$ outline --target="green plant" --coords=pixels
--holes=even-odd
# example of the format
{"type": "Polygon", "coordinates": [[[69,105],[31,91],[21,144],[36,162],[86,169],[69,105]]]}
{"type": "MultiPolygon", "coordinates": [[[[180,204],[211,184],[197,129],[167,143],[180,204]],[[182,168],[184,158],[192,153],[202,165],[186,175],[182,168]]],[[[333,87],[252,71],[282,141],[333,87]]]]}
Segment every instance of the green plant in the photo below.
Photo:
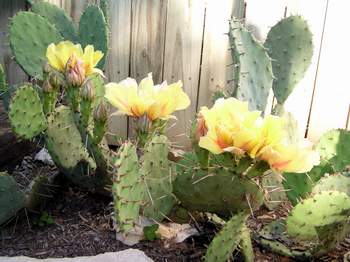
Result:
{"type": "Polygon", "coordinates": [[[312,255],[317,256],[323,255],[333,248],[340,242],[341,242],[350,231],[350,227],[348,222],[350,215],[350,198],[349,191],[350,179],[347,173],[331,175],[324,177],[317,182],[312,192],[296,205],[291,211],[287,218],[285,223],[278,221],[273,222],[265,227],[260,234],[260,243],[276,252],[292,257],[308,257],[312,255]],[[304,252],[297,252],[296,249],[303,246],[304,252]]]}
{"type": "MultiPolygon", "coordinates": [[[[88,6],[84,12],[80,21],[79,34],[78,34],[74,24],[71,19],[64,10],[50,3],[39,1],[35,1],[32,5],[32,11],[20,12],[15,15],[11,21],[9,39],[11,49],[15,59],[25,72],[30,76],[40,80],[44,78],[42,68],[45,63],[45,57],[47,46],[52,43],[57,43],[63,40],[69,40],[75,43],[81,43],[84,47],[91,44],[106,55],[108,50],[108,27],[103,13],[98,6],[88,6]]],[[[103,67],[104,63],[104,59],[99,62],[99,67],[103,67]]]]}
{"type": "Polygon", "coordinates": [[[39,227],[43,227],[51,225],[55,223],[54,219],[53,218],[47,211],[43,211],[38,219],[33,221],[33,224],[39,226],[39,227]]]}
{"type": "Polygon", "coordinates": [[[143,230],[144,236],[146,240],[150,241],[154,241],[160,238],[160,236],[157,232],[159,225],[157,224],[152,224],[154,225],[144,227],[143,230]]]}

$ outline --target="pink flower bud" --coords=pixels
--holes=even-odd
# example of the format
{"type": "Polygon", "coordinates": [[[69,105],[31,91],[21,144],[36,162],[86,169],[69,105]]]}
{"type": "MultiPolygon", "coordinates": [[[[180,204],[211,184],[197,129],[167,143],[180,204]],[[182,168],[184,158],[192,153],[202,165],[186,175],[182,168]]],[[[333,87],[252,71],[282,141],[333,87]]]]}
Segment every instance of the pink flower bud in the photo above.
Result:
{"type": "Polygon", "coordinates": [[[85,70],[83,63],[83,61],[78,58],[75,53],[73,53],[67,62],[65,71],[65,75],[67,83],[70,86],[79,87],[83,84],[86,75],[85,70]]]}

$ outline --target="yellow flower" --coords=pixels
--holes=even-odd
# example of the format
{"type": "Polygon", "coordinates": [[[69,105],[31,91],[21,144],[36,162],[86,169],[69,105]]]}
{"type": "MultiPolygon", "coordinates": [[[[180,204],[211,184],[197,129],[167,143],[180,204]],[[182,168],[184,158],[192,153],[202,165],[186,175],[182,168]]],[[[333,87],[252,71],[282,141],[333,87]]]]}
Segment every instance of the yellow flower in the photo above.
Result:
{"type": "Polygon", "coordinates": [[[105,97],[111,104],[119,109],[120,113],[135,117],[139,117],[146,115],[152,121],[156,119],[166,119],[170,118],[172,113],[176,111],[185,109],[190,105],[190,101],[187,95],[183,91],[181,82],[179,82],[169,85],[165,82],[163,84],[154,86],[151,72],[147,77],[142,80],[138,86],[136,81],[132,78],[128,78],[119,83],[110,83],[106,85],[106,92],[105,97]]]}
{"type": "Polygon", "coordinates": [[[272,146],[267,146],[262,149],[258,156],[261,159],[269,163],[272,169],[281,172],[289,172],[302,173],[310,171],[314,165],[318,165],[320,160],[319,154],[312,149],[310,142],[304,139],[298,144],[293,144],[283,143],[272,146]]]}
{"type": "Polygon", "coordinates": [[[221,153],[225,151],[229,151],[241,154],[248,152],[255,148],[256,144],[258,143],[259,131],[257,124],[259,119],[260,111],[249,112],[247,102],[243,102],[233,98],[226,99],[222,98],[217,100],[211,110],[205,107],[201,108],[200,115],[204,120],[206,128],[208,131],[205,136],[200,137],[199,146],[208,150],[215,154],[221,153]]]}
{"type": "Polygon", "coordinates": [[[46,56],[50,65],[58,71],[65,72],[67,63],[70,58],[74,55],[77,60],[81,62],[87,76],[96,73],[103,74],[101,70],[96,68],[95,67],[104,55],[101,51],[94,51],[94,47],[91,45],[86,46],[83,50],[80,44],[74,44],[69,41],[63,41],[57,44],[57,45],[53,43],[49,45],[47,49],[46,56]]]}

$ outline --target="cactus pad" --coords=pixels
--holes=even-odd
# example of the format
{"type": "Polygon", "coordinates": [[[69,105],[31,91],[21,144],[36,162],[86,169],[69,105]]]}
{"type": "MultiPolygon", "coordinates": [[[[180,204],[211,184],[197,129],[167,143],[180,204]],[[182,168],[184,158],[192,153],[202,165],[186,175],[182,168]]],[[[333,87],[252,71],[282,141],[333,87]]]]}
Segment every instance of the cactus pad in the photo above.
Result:
{"type": "Polygon", "coordinates": [[[157,221],[162,221],[170,212],[175,202],[172,192],[172,180],[173,170],[171,162],[168,160],[168,156],[170,148],[170,142],[164,134],[159,136],[155,136],[145,147],[144,154],[141,159],[142,164],[141,171],[145,188],[143,212],[146,217],[153,219],[157,221]]]}
{"type": "Polygon", "coordinates": [[[128,233],[133,228],[139,217],[139,213],[143,195],[143,186],[141,180],[141,174],[138,163],[138,157],[136,151],[136,147],[130,142],[125,142],[119,150],[117,159],[114,165],[116,169],[113,178],[113,185],[112,189],[114,198],[114,213],[117,225],[118,225],[118,230],[124,233],[128,233]]]}
{"type": "Polygon", "coordinates": [[[37,2],[32,5],[32,11],[48,20],[51,24],[55,26],[65,40],[69,40],[73,42],[77,42],[78,40],[77,32],[73,22],[63,9],[53,4],[52,4],[45,2],[37,2]]]}
{"type": "Polygon", "coordinates": [[[345,193],[334,191],[324,191],[302,201],[294,207],[287,219],[287,233],[293,238],[300,241],[306,241],[317,242],[320,240],[318,236],[317,229],[320,230],[324,227],[337,223],[345,223],[350,213],[350,198],[345,193]]]}
{"type": "Polygon", "coordinates": [[[204,261],[209,262],[224,261],[228,261],[233,251],[237,248],[239,243],[241,239],[242,230],[244,229],[245,222],[247,215],[243,213],[238,213],[231,218],[214,238],[210,244],[207,250],[204,261]]]}
{"type": "Polygon", "coordinates": [[[242,100],[248,101],[250,110],[257,110],[264,111],[267,103],[268,96],[272,86],[273,78],[272,67],[271,60],[262,44],[256,40],[254,36],[242,25],[240,21],[232,20],[230,22],[230,31],[229,33],[231,44],[233,59],[237,64],[239,69],[239,73],[234,69],[234,77],[239,79],[235,79],[236,87],[232,95],[242,100]]]}
{"type": "Polygon", "coordinates": [[[17,89],[12,99],[9,109],[9,116],[11,123],[13,129],[17,135],[26,139],[30,139],[41,133],[46,127],[46,120],[43,111],[42,105],[38,94],[31,85],[24,85],[17,89]]]}
{"type": "Polygon", "coordinates": [[[6,90],[7,92],[7,88],[6,75],[3,67],[1,63],[0,65],[0,97],[2,97],[2,95],[6,90]]]}
{"type": "Polygon", "coordinates": [[[232,170],[222,167],[210,167],[207,169],[201,169],[194,153],[186,153],[181,161],[177,164],[177,170],[178,174],[174,183],[174,193],[184,206],[189,209],[206,212],[211,212],[226,215],[251,208],[255,210],[263,203],[263,195],[258,185],[250,179],[241,177],[241,173],[236,173],[232,170]]]}
{"type": "Polygon", "coordinates": [[[323,191],[337,191],[346,193],[350,198],[350,177],[344,175],[339,173],[331,175],[329,175],[324,177],[320,179],[311,192],[315,193],[319,193],[323,191]]]}
{"type": "Polygon", "coordinates": [[[21,209],[25,206],[25,197],[24,193],[20,190],[18,185],[12,176],[10,176],[6,173],[0,171],[0,225],[5,222],[17,213],[21,209]]]}
{"type": "Polygon", "coordinates": [[[64,106],[60,106],[55,110],[53,114],[49,116],[48,121],[48,127],[46,131],[47,141],[47,147],[55,163],[61,168],[65,170],[71,170],[77,166],[79,162],[84,161],[90,163],[91,166],[93,166],[93,162],[89,157],[88,153],[84,147],[79,131],[75,125],[73,116],[71,111],[68,107],[64,106]]]}
{"type": "Polygon", "coordinates": [[[108,27],[105,18],[101,9],[97,6],[91,5],[86,8],[80,20],[79,25],[79,31],[80,41],[83,47],[90,44],[94,46],[95,50],[99,50],[103,52],[105,56],[101,60],[98,65],[99,68],[103,68],[107,54],[108,48],[108,27]]]}
{"type": "Polygon", "coordinates": [[[309,29],[307,22],[300,16],[290,16],[279,21],[276,25],[272,27],[268,34],[264,45],[268,49],[268,53],[272,60],[273,72],[275,76],[272,87],[276,98],[279,104],[283,104],[296,85],[304,76],[310,64],[313,53],[313,49],[312,34],[309,29]]]}
{"type": "Polygon", "coordinates": [[[321,137],[319,141],[317,146],[317,150],[322,158],[330,163],[336,172],[340,172],[344,170],[350,163],[350,131],[342,129],[335,129],[327,132],[321,137]]]}
{"type": "Polygon", "coordinates": [[[11,50],[17,62],[24,70],[27,74],[41,80],[43,77],[42,68],[46,60],[46,51],[49,44],[62,41],[62,37],[56,28],[52,25],[44,18],[39,15],[29,12],[19,12],[11,19],[10,30],[10,38],[9,36],[11,50]]]}
{"type": "Polygon", "coordinates": [[[332,167],[327,163],[321,161],[321,164],[312,168],[309,172],[305,173],[283,173],[284,179],[282,183],[286,192],[287,196],[294,206],[298,203],[300,199],[304,198],[310,193],[317,182],[327,173],[332,173],[333,171],[332,167]]]}

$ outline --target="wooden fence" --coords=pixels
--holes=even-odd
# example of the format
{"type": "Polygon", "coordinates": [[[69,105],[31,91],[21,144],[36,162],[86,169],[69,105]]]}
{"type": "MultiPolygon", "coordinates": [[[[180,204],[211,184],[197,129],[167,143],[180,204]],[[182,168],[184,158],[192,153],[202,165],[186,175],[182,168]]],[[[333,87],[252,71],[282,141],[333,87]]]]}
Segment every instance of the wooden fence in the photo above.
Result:
{"type": "MultiPolygon", "coordinates": [[[[348,80],[350,55],[348,27],[344,21],[348,14],[348,1],[342,0],[210,0],[109,0],[110,8],[110,48],[106,73],[109,81],[119,81],[129,76],[139,80],[146,76],[148,72],[152,72],[156,84],[165,81],[172,82],[182,79],[185,90],[190,97],[192,102],[188,109],[177,114],[178,123],[168,131],[175,141],[186,145],[189,124],[201,106],[211,105],[211,96],[214,91],[223,89],[229,85],[232,75],[230,66],[231,60],[227,35],[229,18],[233,15],[244,19],[248,26],[260,40],[264,40],[270,27],[283,17],[290,14],[300,14],[306,18],[314,35],[314,53],[312,64],[304,78],[286,102],[286,107],[298,121],[301,134],[305,134],[309,139],[316,141],[323,132],[331,128],[350,128],[349,121],[350,84],[348,80]]],[[[11,59],[6,36],[8,19],[18,10],[27,8],[24,0],[1,0],[0,5],[0,62],[4,62],[9,81],[15,84],[27,78],[11,59]]],[[[63,8],[78,22],[83,9],[88,4],[99,0],[49,0],[63,8]]],[[[111,131],[125,138],[130,135],[132,123],[125,117],[114,117],[111,126],[111,131]]]]}

